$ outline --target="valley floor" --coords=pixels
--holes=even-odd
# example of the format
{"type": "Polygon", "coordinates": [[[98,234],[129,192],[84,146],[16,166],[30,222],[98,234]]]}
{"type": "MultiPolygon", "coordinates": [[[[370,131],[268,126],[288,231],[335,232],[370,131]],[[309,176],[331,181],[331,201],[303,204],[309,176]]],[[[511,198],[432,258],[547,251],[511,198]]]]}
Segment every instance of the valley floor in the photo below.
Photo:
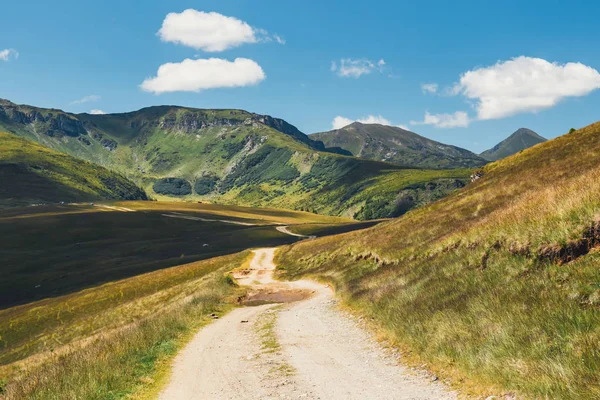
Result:
{"type": "Polygon", "coordinates": [[[243,399],[294,398],[317,399],[454,399],[456,395],[427,375],[413,371],[401,365],[395,355],[382,349],[356,321],[344,315],[336,306],[332,291],[326,286],[310,281],[279,282],[273,279],[275,248],[256,250],[248,268],[235,271],[234,275],[241,285],[250,286],[246,301],[249,306],[237,309],[200,331],[175,359],[170,382],[160,395],[160,399],[243,399]],[[263,304],[272,301],[282,303],[263,304]]]}

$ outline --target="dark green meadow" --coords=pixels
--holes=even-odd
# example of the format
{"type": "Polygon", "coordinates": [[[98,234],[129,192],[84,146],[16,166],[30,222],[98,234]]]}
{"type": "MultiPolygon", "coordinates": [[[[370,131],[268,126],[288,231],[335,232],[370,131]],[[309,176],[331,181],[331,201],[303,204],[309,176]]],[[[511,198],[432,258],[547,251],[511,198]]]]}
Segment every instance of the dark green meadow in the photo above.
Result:
{"type": "MultiPolygon", "coordinates": [[[[306,213],[292,212],[283,213],[279,210],[236,208],[194,204],[184,205],[144,202],[131,204],[139,209],[134,212],[125,212],[99,206],[79,205],[47,206],[5,210],[0,213],[0,255],[3,278],[0,282],[0,309],[78,291],[82,289],[160,269],[239,252],[249,248],[277,246],[296,242],[298,238],[276,231],[275,224],[283,220],[306,224],[302,231],[322,235],[334,233],[341,229],[356,229],[362,226],[342,224],[337,228],[339,222],[329,216],[329,223],[310,225],[306,223],[328,219],[306,213]],[[217,220],[235,221],[252,225],[240,225],[217,220]],[[194,220],[170,217],[164,215],[195,218],[194,220]]],[[[118,204],[128,206],[127,202],[118,204]]]]}
{"type": "MultiPolygon", "coordinates": [[[[3,261],[2,273],[3,278],[0,282],[0,309],[37,300],[51,296],[58,296],[110,281],[116,280],[163,268],[238,252],[247,248],[279,245],[293,242],[298,239],[277,231],[271,226],[245,226],[219,222],[208,222],[165,217],[162,212],[151,211],[133,212],[101,212],[93,210],[74,214],[42,215],[28,218],[0,218],[0,257],[3,261]]],[[[196,216],[211,218],[208,213],[196,216]]]]}

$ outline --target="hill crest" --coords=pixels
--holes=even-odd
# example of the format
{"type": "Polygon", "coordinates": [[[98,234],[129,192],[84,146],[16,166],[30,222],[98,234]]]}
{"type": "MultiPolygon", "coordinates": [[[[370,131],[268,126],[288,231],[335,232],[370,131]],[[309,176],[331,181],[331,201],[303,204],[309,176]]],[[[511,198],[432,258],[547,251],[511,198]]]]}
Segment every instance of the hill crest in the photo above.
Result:
{"type": "Polygon", "coordinates": [[[468,150],[434,141],[399,127],[377,124],[364,124],[357,121],[344,127],[330,131],[311,134],[311,138],[321,141],[328,147],[339,147],[349,151],[352,155],[363,158],[387,162],[415,168],[432,168],[436,169],[449,168],[478,168],[487,162],[468,150]]]}

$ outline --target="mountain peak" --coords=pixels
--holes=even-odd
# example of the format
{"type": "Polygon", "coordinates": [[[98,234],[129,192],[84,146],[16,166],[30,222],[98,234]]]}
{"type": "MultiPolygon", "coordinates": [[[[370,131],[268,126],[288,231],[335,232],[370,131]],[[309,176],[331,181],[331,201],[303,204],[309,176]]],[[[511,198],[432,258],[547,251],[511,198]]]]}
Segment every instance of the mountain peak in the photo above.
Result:
{"type": "Polygon", "coordinates": [[[344,127],[327,132],[311,134],[311,138],[321,141],[328,147],[338,147],[348,151],[353,155],[363,158],[394,163],[400,165],[418,168],[468,168],[479,167],[485,164],[485,160],[467,150],[454,146],[448,145],[434,141],[402,128],[388,125],[354,122],[344,127]]]}
{"type": "Polygon", "coordinates": [[[489,161],[495,161],[509,156],[547,140],[532,130],[524,127],[518,129],[507,138],[493,147],[481,153],[480,156],[489,161]]]}

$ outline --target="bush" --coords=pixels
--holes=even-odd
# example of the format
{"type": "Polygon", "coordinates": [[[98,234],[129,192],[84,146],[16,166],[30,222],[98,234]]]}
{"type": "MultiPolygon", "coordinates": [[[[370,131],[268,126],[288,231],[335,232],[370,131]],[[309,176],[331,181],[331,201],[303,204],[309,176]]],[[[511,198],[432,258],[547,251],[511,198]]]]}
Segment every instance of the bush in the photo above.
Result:
{"type": "Polygon", "coordinates": [[[181,196],[190,195],[192,192],[191,184],[186,180],[179,178],[164,178],[154,182],[153,189],[155,193],[171,196],[181,196]]]}
{"type": "Polygon", "coordinates": [[[196,180],[194,187],[195,194],[201,195],[205,195],[211,193],[214,189],[220,178],[214,177],[201,177],[196,180]]]}

